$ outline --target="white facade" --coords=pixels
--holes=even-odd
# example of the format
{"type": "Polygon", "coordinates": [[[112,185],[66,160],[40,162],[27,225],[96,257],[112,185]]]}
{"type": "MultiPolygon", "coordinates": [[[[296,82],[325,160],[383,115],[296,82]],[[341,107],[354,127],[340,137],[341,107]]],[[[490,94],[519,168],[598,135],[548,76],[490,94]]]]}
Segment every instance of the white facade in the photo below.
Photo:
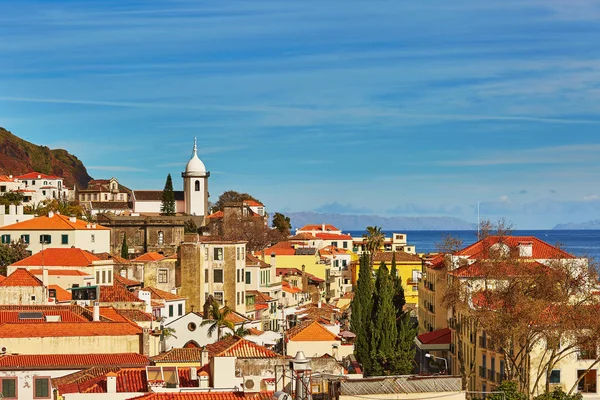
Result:
{"type": "Polygon", "coordinates": [[[185,172],[181,173],[184,183],[185,213],[189,215],[205,216],[208,215],[208,178],[210,175],[202,161],[198,158],[197,151],[197,145],[195,139],[192,157],[188,163],[185,172]]]}
{"type": "Polygon", "coordinates": [[[16,191],[21,192],[24,196],[23,205],[35,205],[42,201],[47,200],[59,199],[72,200],[74,196],[74,191],[64,187],[63,178],[35,172],[32,172],[24,175],[17,176],[18,186],[16,191]]]}
{"type": "MultiPolygon", "coordinates": [[[[14,380],[16,392],[14,398],[23,399],[34,399],[36,384],[42,384],[48,387],[48,397],[37,397],[37,399],[53,399],[53,390],[51,382],[51,379],[57,378],[74,373],[80,370],[55,370],[29,370],[7,371],[0,371],[0,381],[8,380],[6,381],[14,380]]],[[[14,397],[6,397],[10,399],[14,397]]]]}
{"type": "Polygon", "coordinates": [[[0,206],[0,228],[4,226],[15,224],[24,221],[29,220],[34,218],[34,214],[24,214],[22,205],[17,206],[15,205],[8,205],[8,213],[6,213],[6,207],[0,206]]]}

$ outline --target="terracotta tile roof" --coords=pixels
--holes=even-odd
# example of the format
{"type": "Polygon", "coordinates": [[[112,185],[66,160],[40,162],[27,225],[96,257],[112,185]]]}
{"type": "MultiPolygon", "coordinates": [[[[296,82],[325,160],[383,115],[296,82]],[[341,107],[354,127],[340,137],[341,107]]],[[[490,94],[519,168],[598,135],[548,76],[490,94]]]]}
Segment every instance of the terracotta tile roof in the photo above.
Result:
{"type": "Polygon", "coordinates": [[[156,320],[152,315],[137,309],[117,309],[116,311],[121,315],[131,321],[138,322],[148,322],[156,320]]]}
{"type": "Polygon", "coordinates": [[[156,300],[160,300],[171,301],[187,299],[185,297],[155,288],[153,287],[147,286],[142,289],[145,291],[150,291],[151,295],[151,299],[156,300]]]}
{"type": "Polygon", "coordinates": [[[48,248],[31,256],[12,264],[12,266],[46,266],[51,267],[55,266],[66,267],[84,267],[91,266],[93,261],[99,261],[100,259],[88,251],[77,248],[48,248]]]}
{"type": "Polygon", "coordinates": [[[151,393],[138,397],[133,398],[132,400],[268,400],[272,398],[274,392],[244,393],[240,391],[234,392],[216,392],[213,391],[209,392],[192,392],[186,393],[182,392],[178,393],[151,393]]]}
{"type": "Polygon", "coordinates": [[[141,328],[137,328],[129,323],[107,322],[83,322],[75,323],[71,322],[55,323],[49,322],[47,323],[3,323],[0,327],[0,337],[13,338],[42,337],[66,337],[89,336],[119,336],[136,335],[141,333],[141,328]]]}
{"type": "Polygon", "coordinates": [[[224,212],[220,210],[216,212],[209,215],[204,218],[206,219],[220,219],[224,217],[224,212]]]}
{"type": "Polygon", "coordinates": [[[438,254],[430,258],[426,258],[425,260],[425,264],[428,268],[435,269],[435,270],[442,269],[445,265],[445,255],[443,254],[438,254]]]}
{"type": "MultiPolygon", "coordinates": [[[[310,225],[306,225],[301,228],[297,229],[297,231],[319,231],[323,232],[323,224],[308,224],[310,225]]],[[[325,231],[324,229],[325,232],[330,231],[341,231],[338,228],[330,224],[326,224],[324,225],[325,231]]]]}
{"type": "Polygon", "coordinates": [[[88,322],[88,320],[82,316],[77,314],[65,307],[62,306],[63,310],[36,310],[32,311],[26,310],[0,310],[0,324],[8,322],[15,323],[22,323],[45,322],[45,318],[33,319],[20,319],[19,317],[22,312],[40,312],[44,317],[49,316],[60,316],[61,322],[88,322]]]}
{"type": "Polygon", "coordinates": [[[89,310],[84,307],[74,304],[70,304],[68,305],[0,305],[0,311],[18,311],[41,312],[45,313],[51,311],[57,311],[62,312],[69,311],[78,315],[89,321],[93,321],[93,313],[89,310]]]}
{"type": "Polygon", "coordinates": [[[514,260],[516,262],[493,261],[487,262],[484,260],[479,260],[469,265],[462,266],[447,273],[457,277],[466,277],[470,278],[485,277],[491,278],[496,277],[500,278],[505,277],[525,276],[546,270],[549,270],[550,267],[536,261],[530,260],[532,261],[514,260]]]}
{"type": "Polygon", "coordinates": [[[249,328],[248,331],[250,335],[259,336],[265,333],[265,332],[259,330],[255,328],[249,328]]]}
{"type": "Polygon", "coordinates": [[[488,250],[494,245],[498,243],[502,243],[507,245],[511,252],[515,252],[518,256],[518,245],[521,243],[532,243],[532,259],[550,259],[554,258],[565,259],[572,259],[574,256],[533,236],[508,236],[504,237],[496,236],[489,236],[455,253],[455,255],[462,256],[466,256],[470,258],[489,258],[488,250]]]}
{"type": "MultiPolygon", "coordinates": [[[[302,276],[302,272],[300,269],[296,268],[276,268],[276,275],[279,276],[287,276],[291,275],[296,276],[302,276]]],[[[306,273],[307,276],[309,280],[315,283],[320,283],[325,281],[325,280],[308,273],[306,273]]]]}
{"type": "Polygon", "coordinates": [[[34,287],[38,287],[43,286],[42,281],[34,276],[31,272],[23,268],[18,268],[16,270],[0,283],[0,286],[5,287],[11,286],[34,287]]]}
{"type": "Polygon", "coordinates": [[[100,366],[112,366],[129,367],[150,365],[151,363],[148,357],[137,353],[109,353],[105,354],[56,354],[40,355],[36,354],[32,355],[6,355],[0,356],[0,370],[23,369],[34,369],[38,370],[43,369],[79,369],[100,366]]]}
{"type": "Polygon", "coordinates": [[[270,268],[270,264],[267,263],[263,261],[258,257],[255,256],[250,253],[246,253],[246,267],[255,267],[266,268],[270,268]]]}
{"type": "Polygon", "coordinates": [[[0,175],[0,182],[16,182],[18,179],[15,177],[14,176],[12,177],[8,175],[0,175]]]}
{"type": "Polygon", "coordinates": [[[417,336],[417,339],[423,344],[451,344],[451,331],[448,327],[434,331],[425,333],[417,336]]]}
{"type": "Polygon", "coordinates": [[[96,224],[91,224],[85,221],[77,219],[73,223],[70,219],[70,217],[59,214],[54,214],[52,217],[44,216],[35,217],[35,218],[2,227],[1,230],[21,230],[25,231],[30,230],[86,230],[90,231],[105,230],[109,230],[109,228],[96,224]]]}
{"type": "Polygon", "coordinates": [[[337,247],[333,246],[327,246],[319,250],[319,254],[321,257],[326,256],[347,255],[352,253],[349,250],[341,249],[337,247]]]}
{"type": "Polygon", "coordinates": [[[265,302],[274,301],[275,299],[266,294],[263,293],[256,290],[249,290],[245,293],[255,296],[255,300],[259,302],[265,302]]]}
{"type": "Polygon", "coordinates": [[[6,279],[6,276],[2,275],[0,275],[0,283],[6,279]]]}
{"type": "Polygon", "coordinates": [[[295,255],[296,251],[291,242],[287,241],[283,241],[277,243],[274,245],[263,250],[266,256],[268,257],[272,254],[279,255],[295,255]]]}
{"type": "Polygon", "coordinates": [[[48,285],[48,289],[51,289],[55,291],[56,295],[54,298],[59,302],[63,302],[72,300],[71,292],[68,291],[57,285],[48,285]]]}
{"type": "Polygon", "coordinates": [[[401,251],[397,252],[378,252],[374,254],[374,263],[381,263],[382,261],[390,264],[394,255],[397,263],[408,262],[422,263],[422,259],[418,255],[414,254],[411,254],[401,251]]]}
{"type": "Polygon", "coordinates": [[[343,234],[323,233],[316,233],[315,236],[316,238],[324,240],[347,240],[352,241],[352,237],[349,235],[343,234]]]}
{"type": "Polygon", "coordinates": [[[258,201],[254,200],[243,200],[243,203],[249,206],[253,207],[257,207],[264,206],[263,204],[258,201]]]}
{"type": "Polygon", "coordinates": [[[153,357],[151,358],[155,363],[178,362],[196,362],[201,366],[201,357],[203,349],[201,348],[174,348],[170,350],[153,357]]]}
{"type": "Polygon", "coordinates": [[[161,260],[165,258],[165,256],[156,252],[148,252],[132,260],[132,261],[137,262],[149,262],[161,260]]]}
{"type": "Polygon", "coordinates": [[[314,237],[311,233],[305,232],[300,232],[295,235],[290,237],[289,240],[292,241],[306,241],[314,239],[314,237]]]}
{"type": "Polygon", "coordinates": [[[63,178],[42,173],[33,171],[22,175],[16,176],[19,180],[41,179],[55,180],[62,179],[64,179],[63,178]]]}
{"type": "MultiPolygon", "coordinates": [[[[99,312],[100,310],[100,315],[110,321],[115,322],[130,322],[130,321],[119,313],[118,312],[114,307],[100,307],[99,312]]],[[[88,307],[89,310],[93,312],[93,307],[88,307]]]]}
{"type": "Polygon", "coordinates": [[[119,274],[115,274],[114,276],[114,280],[119,283],[125,286],[139,286],[143,283],[142,282],[131,279],[124,277],[119,274]]]}
{"type": "Polygon", "coordinates": [[[104,367],[96,366],[56,378],[52,379],[52,386],[58,389],[61,394],[70,393],[77,393],[86,389],[90,386],[90,382],[95,380],[99,377],[111,372],[118,371],[121,367],[115,366],[104,367]]]}
{"type": "Polygon", "coordinates": [[[129,260],[125,259],[118,255],[113,255],[109,253],[105,252],[101,253],[94,253],[95,256],[102,260],[113,260],[115,263],[120,264],[128,264],[129,260]]]}
{"type": "Polygon", "coordinates": [[[137,297],[124,286],[116,282],[111,286],[100,286],[100,290],[99,301],[103,303],[122,302],[130,302],[139,303],[143,301],[137,297]]]}
{"type": "Polygon", "coordinates": [[[288,330],[286,334],[288,340],[293,341],[339,341],[338,337],[326,328],[316,321],[307,321],[296,326],[288,330]]]}
{"type": "MultiPolygon", "coordinates": [[[[51,276],[92,276],[92,274],[91,273],[87,273],[79,270],[56,270],[50,269],[46,271],[48,271],[48,275],[51,276]]],[[[43,273],[42,269],[29,269],[29,273],[30,272],[34,275],[40,277],[44,274],[43,273]]]]}
{"type": "MultiPolygon", "coordinates": [[[[134,393],[136,392],[143,393],[148,391],[148,383],[147,379],[146,368],[124,368],[114,372],[116,375],[116,386],[117,392],[125,392],[134,393]]],[[[180,388],[186,388],[197,387],[198,383],[197,380],[191,381],[190,367],[177,367],[180,388]]],[[[80,392],[85,393],[106,393],[106,374],[98,378],[92,380],[87,384],[88,388],[80,392]]],[[[169,392],[165,394],[173,395],[178,393],[169,392]]]]}
{"type": "Polygon", "coordinates": [[[206,348],[209,353],[209,357],[222,356],[234,356],[240,359],[267,358],[280,358],[282,356],[264,347],[237,336],[229,336],[217,342],[207,345],[206,348]]]}
{"type": "Polygon", "coordinates": [[[282,282],[282,290],[288,293],[293,293],[291,294],[300,293],[303,291],[300,288],[291,286],[288,282],[282,282]]]}

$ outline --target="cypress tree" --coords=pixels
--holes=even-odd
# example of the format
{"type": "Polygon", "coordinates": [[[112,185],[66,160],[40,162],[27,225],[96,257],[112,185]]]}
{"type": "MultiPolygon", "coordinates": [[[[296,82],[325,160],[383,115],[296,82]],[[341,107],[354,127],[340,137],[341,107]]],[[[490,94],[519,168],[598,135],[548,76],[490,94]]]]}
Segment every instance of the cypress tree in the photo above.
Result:
{"type": "Polygon", "coordinates": [[[129,256],[127,241],[127,238],[125,233],[124,235],[121,250],[121,257],[128,260],[129,256]]]}
{"type": "Polygon", "coordinates": [[[377,275],[377,280],[375,285],[377,289],[377,294],[374,300],[372,320],[374,321],[372,336],[373,337],[371,350],[374,361],[373,372],[379,374],[389,371],[389,364],[395,355],[395,349],[397,342],[396,317],[396,311],[394,307],[393,301],[395,290],[392,278],[388,272],[387,266],[382,262],[377,275]]]}
{"type": "Polygon", "coordinates": [[[370,331],[372,304],[373,288],[372,270],[368,255],[365,252],[360,259],[360,266],[355,295],[351,305],[351,329],[357,336],[355,344],[355,352],[358,362],[361,363],[364,370],[369,372],[371,365],[370,342],[369,331],[370,331]]]}
{"type": "Polygon", "coordinates": [[[176,215],[175,197],[173,188],[172,179],[170,174],[168,174],[165,185],[162,195],[161,204],[161,215],[172,216],[176,215]]]}
{"type": "Polygon", "coordinates": [[[417,327],[411,320],[409,314],[404,314],[400,319],[398,325],[398,338],[394,355],[391,360],[390,367],[392,374],[410,374],[414,368],[414,359],[416,350],[414,346],[414,341],[417,331],[417,327]]]}
{"type": "Polygon", "coordinates": [[[393,301],[394,307],[396,311],[396,318],[400,318],[404,315],[403,308],[406,303],[404,293],[404,289],[402,285],[401,279],[398,274],[396,264],[396,256],[394,251],[392,258],[390,273],[390,276],[392,280],[394,293],[393,301]]]}

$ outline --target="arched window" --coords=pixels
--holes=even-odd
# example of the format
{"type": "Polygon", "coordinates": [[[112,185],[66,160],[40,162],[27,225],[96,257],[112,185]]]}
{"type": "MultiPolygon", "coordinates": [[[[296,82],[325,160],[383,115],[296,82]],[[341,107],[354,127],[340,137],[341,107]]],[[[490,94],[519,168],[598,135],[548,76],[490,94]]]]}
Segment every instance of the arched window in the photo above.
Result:
{"type": "Polygon", "coordinates": [[[201,181],[197,180],[195,182],[195,191],[200,191],[200,182],[201,181]]]}

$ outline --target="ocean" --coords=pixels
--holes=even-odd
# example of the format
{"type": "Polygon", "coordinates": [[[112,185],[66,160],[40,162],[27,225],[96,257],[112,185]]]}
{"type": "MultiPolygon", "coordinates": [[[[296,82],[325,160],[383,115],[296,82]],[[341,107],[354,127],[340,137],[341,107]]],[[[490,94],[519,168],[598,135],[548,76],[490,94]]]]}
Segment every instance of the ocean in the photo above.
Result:
{"type": "MultiPolygon", "coordinates": [[[[512,235],[525,236],[534,236],[552,245],[558,245],[566,251],[577,256],[592,258],[600,262],[600,230],[515,230],[512,235]]],[[[385,230],[386,236],[391,237],[391,233],[403,233],[407,235],[408,244],[415,245],[417,253],[437,252],[437,244],[440,243],[445,235],[450,235],[462,239],[464,247],[477,241],[477,232],[465,230],[457,231],[419,231],[385,230]]],[[[365,232],[363,231],[343,231],[355,237],[361,237],[365,232]]]]}

